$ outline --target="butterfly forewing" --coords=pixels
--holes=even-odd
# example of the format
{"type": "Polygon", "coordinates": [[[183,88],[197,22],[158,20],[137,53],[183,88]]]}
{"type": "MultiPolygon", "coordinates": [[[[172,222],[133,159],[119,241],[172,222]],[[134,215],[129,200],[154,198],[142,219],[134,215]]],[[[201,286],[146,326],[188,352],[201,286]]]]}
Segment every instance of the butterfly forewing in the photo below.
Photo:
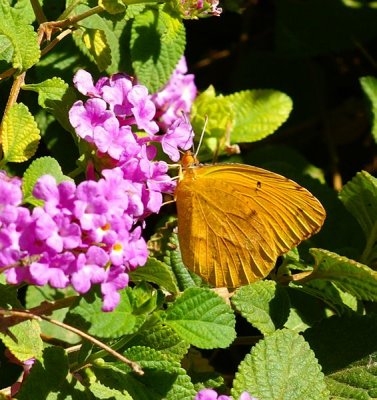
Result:
{"type": "Polygon", "coordinates": [[[255,167],[237,164],[192,167],[187,169],[179,183],[175,195],[177,204],[179,240],[184,263],[192,270],[217,287],[237,287],[260,279],[266,276],[274,266],[277,257],[319,230],[325,218],[325,211],[317,199],[309,192],[294,182],[280,175],[255,167]]]}

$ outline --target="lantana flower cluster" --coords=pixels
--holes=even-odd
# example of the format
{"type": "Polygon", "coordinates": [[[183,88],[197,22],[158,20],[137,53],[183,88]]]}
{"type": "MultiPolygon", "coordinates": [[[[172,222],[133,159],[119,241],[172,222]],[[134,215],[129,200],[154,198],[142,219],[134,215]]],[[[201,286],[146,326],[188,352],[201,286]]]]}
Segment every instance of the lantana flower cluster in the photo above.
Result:
{"type": "Polygon", "coordinates": [[[196,90],[193,79],[185,77],[185,63],[183,59],[168,85],[158,94],[150,95],[146,87],[137,83],[134,79],[124,74],[101,78],[95,84],[89,72],[79,70],[74,77],[74,84],[81,93],[89,98],[85,101],[76,101],[69,113],[69,119],[78,136],[88,144],[93,162],[87,165],[104,165],[108,167],[96,171],[92,168],[87,169],[87,179],[77,184],[69,180],[58,183],[50,174],[40,177],[34,187],[33,196],[43,201],[43,205],[30,210],[22,205],[23,201],[20,178],[9,178],[5,173],[0,173],[0,268],[5,271],[7,282],[14,285],[23,282],[38,285],[48,284],[55,288],[64,288],[70,285],[80,294],[88,292],[93,285],[99,285],[103,298],[103,311],[112,311],[120,301],[119,290],[127,286],[129,279],[128,272],[145,264],[148,256],[147,246],[142,234],[146,217],[152,213],[158,213],[162,205],[163,193],[173,193],[176,184],[168,174],[168,163],[156,160],[157,148],[153,143],[158,143],[173,162],[179,160],[179,149],[186,150],[192,146],[193,132],[185,113],[189,112],[196,90]],[[100,159],[107,161],[101,164],[100,159]]]}

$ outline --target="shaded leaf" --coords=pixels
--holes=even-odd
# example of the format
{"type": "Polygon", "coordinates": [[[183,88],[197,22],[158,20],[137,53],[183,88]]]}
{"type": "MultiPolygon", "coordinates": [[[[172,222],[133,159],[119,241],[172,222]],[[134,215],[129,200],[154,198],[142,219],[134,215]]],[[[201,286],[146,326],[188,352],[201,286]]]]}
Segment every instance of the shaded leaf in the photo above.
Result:
{"type": "Polygon", "coordinates": [[[146,264],[142,267],[140,267],[129,273],[130,277],[133,281],[146,280],[146,281],[155,283],[165,289],[174,294],[178,292],[177,284],[174,276],[168,266],[164,263],[152,257],[149,257],[146,264]]]}
{"type": "Polygon", "coordinates": [[[310,252],[315,258],[315,265],[313,273],[308,276],[308,279],[313,280],[318,279],[325,280],[329,280],[337,285],[342,290],[351,294],[361,300],[368,300],[377,301],[377,272],[365,265],[356,262],[345,257],[340,256],[335,253],[320,249],[311,249],[310,252]]]}
{"type": "Polygon", "coordinates": [[[288,318],[290,305],[288,296],[284,288],[276,284],[276,282],[267,280],[258,282],[239,288],[231,298],[232,302],[243,317],[247,319],[252,325],[260,330],[264,335],[272,333],[277,329],[282,327],[288,318]]]}
{"type": "Polygon", "coordinates": [[[131,38],[130,46],[131,50],[132,65],[139,82],[147,87],[150,92],[155,92],[167,82],[183,54],[185,46],[185,29],[181,20],[170,13],[164,11],[164,6],[161,6],[157,9],[147,9],[143,13],[136,15],[132,25],[131,38]]]}

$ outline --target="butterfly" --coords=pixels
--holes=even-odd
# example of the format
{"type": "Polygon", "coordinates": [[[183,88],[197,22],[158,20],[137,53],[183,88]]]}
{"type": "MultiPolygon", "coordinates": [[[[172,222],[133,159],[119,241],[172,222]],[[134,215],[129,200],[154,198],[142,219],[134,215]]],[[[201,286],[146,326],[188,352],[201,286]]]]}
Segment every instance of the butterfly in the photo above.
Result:
{"type": "Polygon", "coordinates": [[[235,288],[265,278],[274,267],[277,258],[320,230],[326,216],[323,206],[310,192],[293,181],[283,176],[257,167],[241,164],[200,165],[195,155],[189,151],[183,155],[181,162],[182,167],[174,196],[176,201],[178,221],[178,236],[183,262],[188,268],[216,287],[235,288]]]}

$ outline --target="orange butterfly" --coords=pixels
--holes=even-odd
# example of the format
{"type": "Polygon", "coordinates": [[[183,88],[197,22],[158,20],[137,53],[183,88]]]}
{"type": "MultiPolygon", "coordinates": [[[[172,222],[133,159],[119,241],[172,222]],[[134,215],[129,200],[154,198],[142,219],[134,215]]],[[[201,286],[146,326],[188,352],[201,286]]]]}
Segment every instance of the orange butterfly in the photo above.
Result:
{"type": "Polygon", "coordinates": [[[226,287],[235,288],[261,279],[267,276],[274,266],[278,257],[320,230],[326,215],[322,205],[311,193],[293,181],[280,175],[257,167],[239,164],[199,165],[195,155],[187,151],[181,160],[182,168],[175,194],[178,217],[178,235],[183,261],[188,268],[216,287],[226,287]]]}

